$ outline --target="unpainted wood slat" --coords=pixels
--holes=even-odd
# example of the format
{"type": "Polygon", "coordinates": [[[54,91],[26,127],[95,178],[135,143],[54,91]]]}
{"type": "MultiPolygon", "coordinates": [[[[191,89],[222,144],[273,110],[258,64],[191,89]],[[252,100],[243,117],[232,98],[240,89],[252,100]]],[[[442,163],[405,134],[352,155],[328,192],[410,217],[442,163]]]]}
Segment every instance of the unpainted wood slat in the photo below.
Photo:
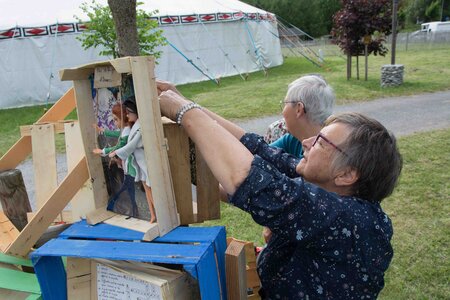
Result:
{"type": "Polygon", "coordinates": [[[35,183],[35,194],[37,209],[43,206],[45,202],[56,188],[58,184],[57,173],[56,156],[55,133],[53,124],[45,124],[43,125],[32,125],[31,133],[32,143],[32,152],[35,183]]]}
{"type": "Polygon", "coordinates": [[[159,231],[160,235],[164,235],[179,225],[179,220],[176,205],[175,197],[172,183],[168,158],[166,141],[164,138],[163,130],[154,72],[154,59],[149,57],[130,57],[134,88],[141,126],[141,130],[145,154],[148,172],[152,186],[152,190],[159,231]]]}
{"type": "Polygon", "coordinates": [[[217,180],[212,173],[203,157],[196,146],[196,157],[197,191],[197,222],[201,222],[207,220],[220,219],[220,205],[219,184],[217,180]]]}
{"type": "Polygon", "coordinates": [[[194,223],[194,216],[192,196],[191,177],[189,155],[189,140],[187,135],[183,129],[175,123],[171,122],[163,125],[165,135],[168,141],[168,155],[172,179],[178,212],[180,216],[180,222],[182,225],[186,225],[194,223]]]}
{"type": "MultiPolygon", "coordinates": [[[[28,156],[31,152],[31,137],[27,136],[21,138],[0,158],[0,171],[9,169],[13,169],[28,156]]],[[[75,107],[75,102],[74,91],[72,87],[39,119],[38,119],[37,123],[48,122],[56,121],[64,119],[75,107]]]]}
{"type": "Polygon", "coordinates": [[[95,209],[107,206],[108,196],[105,179],[101,159],[98,155],[93,154],[93,149],[96,148],[96,136],[95,131],[91,126],[97,122],[94,112],[90,81],[86,77],[86,80],[78,80],[74,81],[74,86],[76,98],[77,108],[80,130],[82,138],[85,155],[89,171],[94,201],[95,209]]]}
{"type": "MultiPolygon", "coordinates": [[[[81,135],[80,126],[78,122],[64,123],[65,138],[66,152],[67,168],[69,172],[73,169],[75,165],[85,154],[85,152],[81,135]]],[[[78,220],[82,218],[86,218],[86,215],[91,211],[95,210],[95,203],[93,190],[91,181],[87,180],[82,187],[73,198],[71,202],[71,206],[72,220],[78,220]]]]}

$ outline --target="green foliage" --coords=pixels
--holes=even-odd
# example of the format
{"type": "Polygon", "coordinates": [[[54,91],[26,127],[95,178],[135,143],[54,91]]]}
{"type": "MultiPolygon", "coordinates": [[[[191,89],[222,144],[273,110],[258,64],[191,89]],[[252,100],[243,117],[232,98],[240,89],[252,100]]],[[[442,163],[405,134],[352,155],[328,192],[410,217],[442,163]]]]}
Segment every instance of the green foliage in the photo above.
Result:
{"type": "Polygon", "coordinates": [[[439,21],[445,21],[446,17],[450,17],[450,1],[446,0],[404,0],[401,10],[405,12],[406,18],[406,22],[410,24],[422,23],[426,22],[439,21]],[[442,20],[441,19],[441,13],[442,15],[442,20]]]}
{"type": "Polygon", "coordinates": [[[313,1],[307,0],[279,0],[275,1],[271,0],[243,0],[245,2],[276,14],[283,23],[287,22],[299,28],[312,36],[316,37],[329,34],[332,27],[332,16],[340,7],[340,0],[317,0],[313,1]]]}
{"type": "Polygon", "coordinates": [[[391,9],[391,0],[374,0],[370,1],[364,0],[342,0],[343,8],[336,13],[333,18],[334,24],[332,31],[332,35],[337,43],[344,53],[354,56],[364,55],[365,46],[361,40],[366,36],[371,36],[371,40],[368,45],[368,50],[369,54],[380,55],[384,56],[389,51],[384,45],[385,37],[391,33],[392,14],[391,9]]]}
{"type": "MultiPolygon", "coordinates": [[[[92,47],[100,47],[104,49],[100,51],[100,55],[111,56],[114,58],[118,58],[117,37],[111,11],[109,6],[103,6],[94,0],[89,4],[86,2],[82,3],[80,7],[84,13],[88,16],[90,20],[87,24],[87,30],[77,39],[81,41],[84,49],[88,49],[92,47]]],[[[161,51],[156,51],[156,47],[166,44],[166,39],[162,36],[162,31],[157,29],[158,25],[156,21],[149,19],[156,11],[148,13],[141,9],[137,9],[136,15],[138,35],[140,50],[140,55],[151,55],[157,58],[161,56],[161,51]]],[[[83,22],[79,17],[75,16],[78,22],[83,22]]],[[[137,6],[143,4],[138,1],[137,6]]]]}

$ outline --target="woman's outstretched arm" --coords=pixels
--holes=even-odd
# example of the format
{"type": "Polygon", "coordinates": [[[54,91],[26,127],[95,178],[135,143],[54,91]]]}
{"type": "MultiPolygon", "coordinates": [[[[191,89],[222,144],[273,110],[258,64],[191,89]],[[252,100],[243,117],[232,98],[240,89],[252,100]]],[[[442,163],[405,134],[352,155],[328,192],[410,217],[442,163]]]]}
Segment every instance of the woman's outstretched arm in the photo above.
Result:
{"type": "MultiPolygon", "coordinates": [[[[182,117],[181,124],[189,136],[196,144],[214,175],[227,193],[232,195],[248,175],[253,160],[253,156],[241,142],[235,134],[239,135],[238,131],[225,129],[221,123],[226,119],[217,120],[213,120],[208,112],[202,109],[195,108],[187,111],[182,117]]],[[[160,97],[160,103],[162,114],[176,121],[176,115],[184,105],[191,103],[182,96],[174,91],[169,90],[161,92],[160,97]]],[[[242,129],[241,136],[245,133],[242,129]]]]}

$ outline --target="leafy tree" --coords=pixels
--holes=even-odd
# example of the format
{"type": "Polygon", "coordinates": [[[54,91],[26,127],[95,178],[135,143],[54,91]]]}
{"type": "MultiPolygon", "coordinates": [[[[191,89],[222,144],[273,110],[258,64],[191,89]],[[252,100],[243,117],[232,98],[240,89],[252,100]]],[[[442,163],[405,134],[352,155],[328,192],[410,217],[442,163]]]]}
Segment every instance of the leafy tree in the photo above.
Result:
{"type": "MultiPolygon", "coordinates": [[[[86,49],[93,47],[103,46],[104,50],[100,51],[100,55],[111,56],[115,58],[130,55],[136,55],[135,51],[126,47],[127,43],[133,43],[133,35],[126,31],[123,34],[127,40],[123,43],[119,43],[124,47],[119,47],[118,38],[115,27],[120,24],[115,24],[115,19],[119,20],[121,17],[113,19],[110,7],[101,5],[94,0],[89,4],[86,2],[82,3],[80,7],[84,13],[88,16],[89,20],[87,24],[87,30],[78,38],[82,43],[83,48],[86,49]]],[[[136,23],[133,28],[137,28],[137,36],[139,48],[138,55],[152,55],[157,58],[161,56],[161,51],[157,51],[156,47],[166,43],[161,30],[157,29],[158,25],[156,21],[149,19],[157,11],[149,12],[136,8],[143,3],[138,2],[135,7],[136,14],[136,23]]],[[[83,22],[80,17],[74,16],[79,22],[83,22]]],[[[121,33],[120,29],[124,26],[119,26],[118,32],[121,33]]]]}
{"type": "Polygon", "coordinates": [[[332,15],[340,8],[340,4],[339,0],[317,0],[313,1],[307,0],[279,0],[275,1],[271,0],[243,0],[247,3],[271,12],[280,17],[280,19],[294,25],[312,36],[320,36],[329,34],[332,27],[332,15]]]}
{"type": "Polygon", "coordinates": [[[342,4],[343,8],[336,13],[333,18],[334,24],[332,31],[332,35],[336,43],[343,51],[347,56],[347,77],[351,78],[351,57],[356,56],[363,55],[365,50],[365,46],[362,39],[367,36],[372,37],[367,47],[368,54],[372,53],[376,55],[378,54],[384,56],[389,51],[383,44],[385,41],[385,36],[391,33],[391,4],[392,0],[342,0],[342,4]]]}
{"type": "Polygon", "coordinates": [[[450,16],[450,1],[446,0],[404,0],[403,3],[407,22],[411,24],[421,23],[425,22],[438,21],[445,21],[446,18],[450,16]],[[441,12],[442,14],[442,20],[441,19],[441,12]]]}

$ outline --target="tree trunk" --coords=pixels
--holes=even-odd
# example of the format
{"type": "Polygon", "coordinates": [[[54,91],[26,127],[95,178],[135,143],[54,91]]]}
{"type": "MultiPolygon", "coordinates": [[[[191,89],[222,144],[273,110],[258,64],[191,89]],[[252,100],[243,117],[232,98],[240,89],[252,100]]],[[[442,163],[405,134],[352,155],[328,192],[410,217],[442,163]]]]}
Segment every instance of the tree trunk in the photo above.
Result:
{"type": "Polygon", "coordinates": [[[357,80],[358,80],[360,79],[359,74],[359,55],[357,55],[356,58],[356,66],[357,80]]]}
{"type": "Polygon", "coordinates": [[[32,211],[22,176],[21,171],[17,169],[9,170],[0,173],[0,200],[4,213],[20,232],[27,224],[27,213],[32,211]]]}
{"type": "Polygon", "coordinates": [[[137,28],[136,21],[136,0],[108,0],[108,4],[111,10],[115,26],[117,37],[118,49],[119,57],[130,56],[139,56],[139,48],[137,28]]]}
{"type": "Polygon", "coordinates": [[[369,45],[365,44],[365,81],[369,80],[368,79],[368,46],[369,45]]]}
{"type": "Polygon", "coordinates": [[[350,54],[347,54],[347,79],[348,81],[351,77],[351,60],[352,58],[350,54]]]}

